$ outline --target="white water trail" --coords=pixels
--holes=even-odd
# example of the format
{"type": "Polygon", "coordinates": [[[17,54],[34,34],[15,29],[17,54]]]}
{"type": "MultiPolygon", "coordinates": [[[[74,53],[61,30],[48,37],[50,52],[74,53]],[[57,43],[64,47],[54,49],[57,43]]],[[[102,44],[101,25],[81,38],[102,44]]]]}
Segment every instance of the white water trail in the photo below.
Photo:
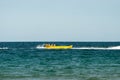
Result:
{"type": "Polygon", "coordinates": [[[36,49],[45,49],[44,46],[45,45],[38,45],[37,44],[36,49]]]}
{"type": "Polygon", "coordinates": [[[108,47],[107,49],[114,50],[120,50],[120,46],[116,46],[112,47],[108,47]]]}
{"type": "Polygon", "coordinates": [[[71,49],[75,49],[88,50],[120,50],[120,46],[114,46],[112,47],[74,47],[71,49]]]}

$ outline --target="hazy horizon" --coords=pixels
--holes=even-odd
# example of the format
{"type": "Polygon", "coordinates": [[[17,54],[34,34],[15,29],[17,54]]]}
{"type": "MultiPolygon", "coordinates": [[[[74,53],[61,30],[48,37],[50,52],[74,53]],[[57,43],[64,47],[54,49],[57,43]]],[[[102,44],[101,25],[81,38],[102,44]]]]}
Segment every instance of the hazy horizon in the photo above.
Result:
{"type": "Polygon", "coordinates": [[[119,6],[120,0],[56,0],[7,0],[0,0],[0,42],[7,42],[21,41],[19,42],[26,41],[81,41],[79,42],[86,41],[93,41],[91,42],[98,41],[120,41],[120,36],[119,38],[120,32],[120,9],[120,4],[119,6]]]}

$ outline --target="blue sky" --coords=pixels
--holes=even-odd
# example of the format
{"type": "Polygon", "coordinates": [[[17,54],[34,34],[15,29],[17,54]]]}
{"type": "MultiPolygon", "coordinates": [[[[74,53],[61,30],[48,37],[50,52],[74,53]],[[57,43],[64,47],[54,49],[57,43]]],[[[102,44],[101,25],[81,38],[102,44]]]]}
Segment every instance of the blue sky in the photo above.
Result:
{"type": "Polygon", "coordinates": [[[0,0],[0,41],[120,41],[120,36],[119,38],[120,32],[120,0],[0,0]]]}

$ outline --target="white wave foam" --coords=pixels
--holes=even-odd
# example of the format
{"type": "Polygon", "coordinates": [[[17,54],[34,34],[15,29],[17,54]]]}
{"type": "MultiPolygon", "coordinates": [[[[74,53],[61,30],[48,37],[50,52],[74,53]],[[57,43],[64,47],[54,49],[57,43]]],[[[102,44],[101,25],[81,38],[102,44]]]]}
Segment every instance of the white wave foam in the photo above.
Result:
{"type": "Polygon", "coordinates": [[[112,47],[75,47],[71,49],[75,49],[88,50],[120,50],[120,46],[116,46],[112,47]]]}
{"type": "Polygon", "coordinates": [[[108,47],[107,49],[118,50],[120,50],[120,46],[116,46],[112,47],[108,47]]]}
{"type": "Polygon", "coordinates": [[[8,49],[8,47],[0,47],[0,50],[4,49],[8,49]]]}
{"type": "Polygon", "coordinates": [[[36,45],[36,49],[45,49],[43,45],[38,45],[37,47],[36,45]]]}

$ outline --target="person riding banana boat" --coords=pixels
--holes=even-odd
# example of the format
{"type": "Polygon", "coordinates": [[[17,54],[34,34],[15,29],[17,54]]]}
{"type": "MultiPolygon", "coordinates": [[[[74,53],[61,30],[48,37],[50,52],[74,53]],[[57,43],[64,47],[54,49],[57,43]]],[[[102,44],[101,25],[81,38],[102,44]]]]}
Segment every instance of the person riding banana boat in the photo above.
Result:
{"type": "Polygon", "coordinates": [[[46,44],[43,46],[47,49],[71,49],[72,47],[72,45],[66,46],[57,46],[54,44],[46,44]]]}

